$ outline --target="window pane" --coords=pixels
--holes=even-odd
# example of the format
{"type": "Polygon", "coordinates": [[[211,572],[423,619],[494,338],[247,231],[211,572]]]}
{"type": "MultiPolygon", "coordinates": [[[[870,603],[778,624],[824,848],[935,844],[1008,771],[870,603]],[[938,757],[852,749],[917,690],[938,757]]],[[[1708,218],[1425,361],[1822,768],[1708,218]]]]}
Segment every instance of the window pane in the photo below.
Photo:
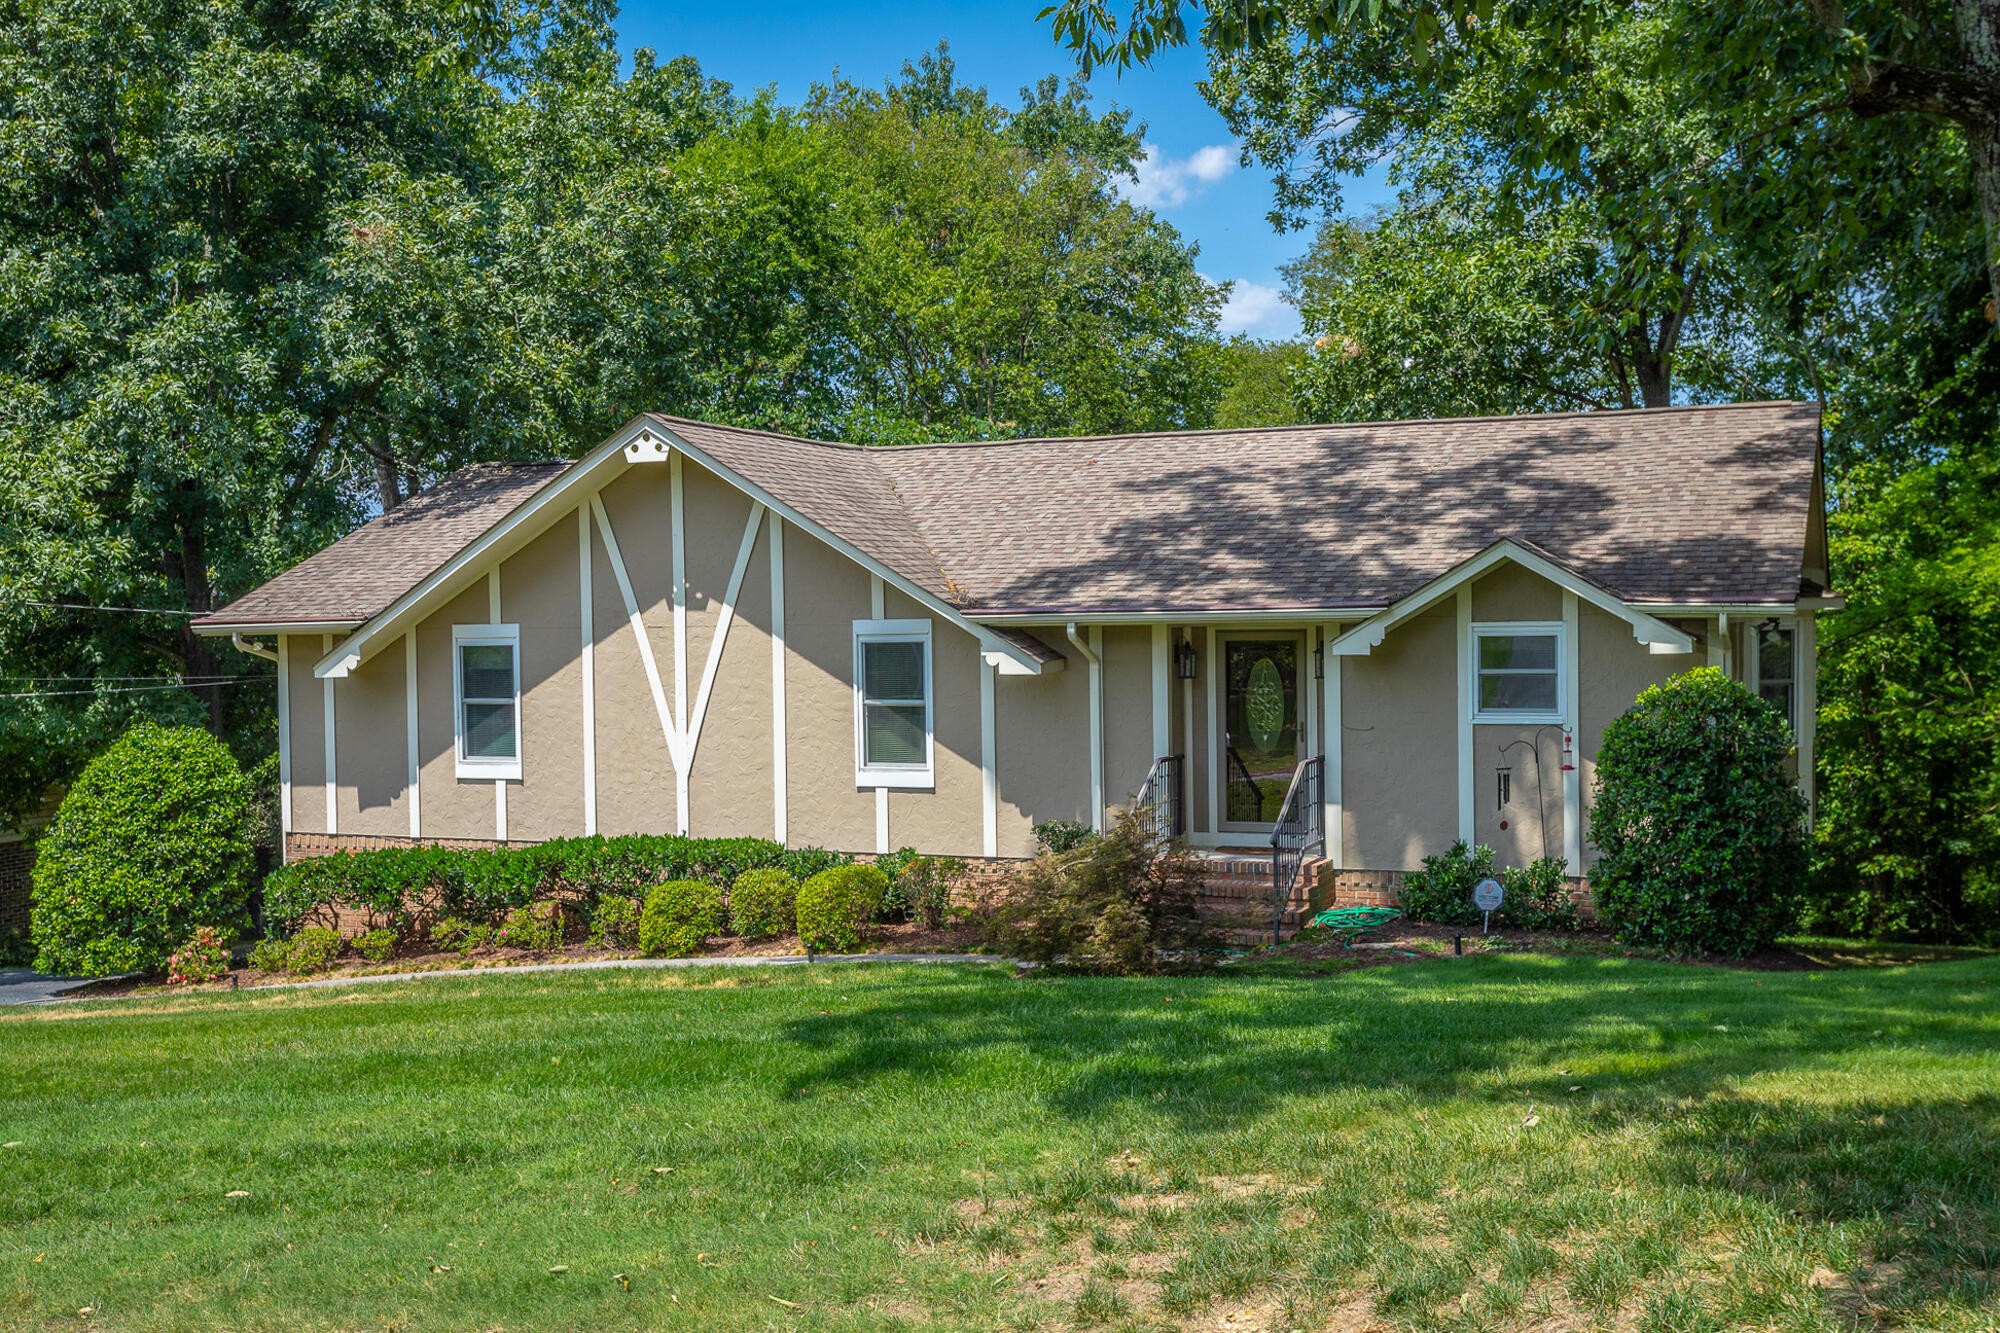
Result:
{"type": "Polygon", "coordinates": [[[1552,635],[1484,635],[1479,638],[1479,669],[1554,670],[1556,666],[1556,638],[1552,635]]]}
{"type": "Polygon", "coordinates": [[[864,693],[868,699],[922,699],[924,695],[924,646],[921,642],[869,641],[863,643],[864,693]]]}
{"type": "Polygon", "coordinates": [[[864,711],[865,764],[922,765],[925,761],[925,708],[921,705],[888,705],[868,704],[864,711]]]}
{"type": "Polygon", "coordinates": [[[1484,711],[1526,711],[1552,713],[1557,710],[1557,687],[1554,672],[1516,675],[1496,674],[1482,674],[1479,679],[1479,710],[1484,711]]]}
{"type": "Polygon", "coordinates": [[[513,648],[506,645],[461,645],[462,697],[469,699],[512,699],[514,692],[513,648]]]}
{"type": "Polygon", "coordinates": [[[1790,682],[1793,674],[1793,630],[1779,630],[1760,633],[1758,666],[1760,679],[1764,682],[1790,682]]]}
{"type": "Polygon", "coordinates": [[[1766,683],[1760,687],[1760,696],[1778,708],[1789,722],[1793,716],[1793,690],[1790,682],[1781,682],[1776,684],[1766,683]]]}
{"type": "Polygon", "coordinates": [[[469,758],[510,759],[516,757],[516,735],[513,704],[487,704],[467,703],[465,707],[465,755],[469,758]]]}

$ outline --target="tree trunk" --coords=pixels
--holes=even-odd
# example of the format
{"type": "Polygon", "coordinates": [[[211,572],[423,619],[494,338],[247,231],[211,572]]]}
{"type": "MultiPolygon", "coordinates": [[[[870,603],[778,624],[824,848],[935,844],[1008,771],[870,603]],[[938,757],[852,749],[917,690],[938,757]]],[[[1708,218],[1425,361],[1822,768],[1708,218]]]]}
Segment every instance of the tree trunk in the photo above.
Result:
{"type": "Polygon", "coordinates": [[[401,503],[400,474],[393,457],[385,451],[375,455],[375,473],[379,500],[384,514],[391,512],[401,503]]]}
{"type": "Polygon", "coordinates": [[[1642,334],[1635,349],[1633,370],[1638,383],[1642,405],[1647,409],[1671,406],[1672,357],[1670,352],[1663,354],[1646,345],[1642,334]]]}

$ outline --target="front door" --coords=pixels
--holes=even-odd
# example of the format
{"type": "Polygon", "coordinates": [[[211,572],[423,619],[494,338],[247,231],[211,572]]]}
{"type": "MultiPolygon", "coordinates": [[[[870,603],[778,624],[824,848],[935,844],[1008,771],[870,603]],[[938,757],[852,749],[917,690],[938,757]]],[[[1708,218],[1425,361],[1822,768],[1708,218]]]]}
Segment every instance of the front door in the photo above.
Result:
{"type": "Polygon", "coordinates": [[[1221,752],[1224,831],[1269,831],[1277,819],[1295,768],[1304,757],[1300,670],[1305,651],[1303,634],[1276,632],[1225,634],[1219,640],[1222,662],[1221,752]]]}

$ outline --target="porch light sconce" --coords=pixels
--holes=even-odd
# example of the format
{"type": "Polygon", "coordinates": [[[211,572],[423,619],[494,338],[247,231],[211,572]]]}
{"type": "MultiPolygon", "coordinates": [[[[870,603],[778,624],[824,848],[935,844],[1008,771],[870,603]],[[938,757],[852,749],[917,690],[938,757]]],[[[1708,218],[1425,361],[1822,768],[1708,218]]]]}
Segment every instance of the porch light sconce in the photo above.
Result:
{"type": "Polygon", "coordinates": [[[1191,641],[1182,638],[1175,649],[1175,664],[1177,678],[1183,681],[1192,681],[1196,679],[1197,665],[1196,651],[1191,641]]]}
{"type": "Polygon", "coordinates": [[[1325,665],[1324,660],[1326,645],[1322,642],[1314,648],[1314,681],[1323,681],[1325,677],[1325,665]]]}

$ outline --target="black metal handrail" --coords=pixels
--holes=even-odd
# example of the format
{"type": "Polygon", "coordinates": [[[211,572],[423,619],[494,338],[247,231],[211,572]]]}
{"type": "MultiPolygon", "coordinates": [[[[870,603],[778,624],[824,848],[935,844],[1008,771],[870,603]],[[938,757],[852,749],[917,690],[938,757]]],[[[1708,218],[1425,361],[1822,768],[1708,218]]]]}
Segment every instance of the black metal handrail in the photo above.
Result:
{"type": "Polygon", "coordinates": [[[1227,758],[1241,775],[1241,779],[1250,789],[1257,809],[1261,811],[1263,803],[1263,789],[1234,745],[1226,743],[1225,750],[1227,758]]]}
{"type": "Polygon", "coordinates": [[[1131,808],[1134,812],[1151,810],[1156,836],[1169,841],[1186,833],[1184,790],[1185,756],[1176,754],[1158,757],[1132,801],[1131,808]]]}
{"type": "Polygon", "coordinates": [[[1324,809],[1324,757],[1311,757],[1297,765],[1270,837],[1273,861],[1273,944],[1280,944],[1283,912],[1308,851],[1325,846],[1324,809]]]}

